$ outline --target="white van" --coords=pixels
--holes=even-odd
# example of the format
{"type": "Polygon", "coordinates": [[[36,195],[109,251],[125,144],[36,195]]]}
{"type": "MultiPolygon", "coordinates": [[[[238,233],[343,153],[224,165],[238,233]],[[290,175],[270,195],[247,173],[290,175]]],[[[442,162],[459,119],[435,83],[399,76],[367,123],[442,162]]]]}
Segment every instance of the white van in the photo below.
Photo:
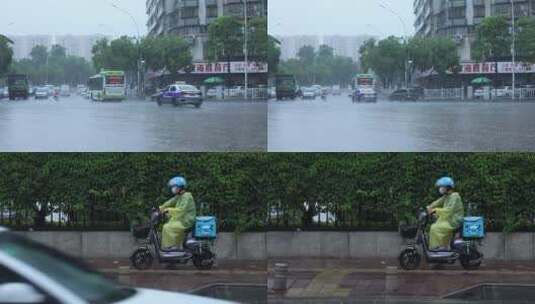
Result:
{"type": "Polygon", "coordinates": [[[68,85],[61,85],[60,90],[60,95],[62,96],[69,97],[70,95],[70,86],[68,85]]]}

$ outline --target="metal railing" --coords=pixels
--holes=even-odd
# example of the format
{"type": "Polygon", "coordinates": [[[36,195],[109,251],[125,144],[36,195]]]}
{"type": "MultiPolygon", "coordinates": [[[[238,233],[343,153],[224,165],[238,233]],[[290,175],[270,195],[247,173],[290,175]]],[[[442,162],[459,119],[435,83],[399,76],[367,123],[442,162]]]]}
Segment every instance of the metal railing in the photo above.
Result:
{"type": "Polygon", "coordinates": [[[246,97],[244,89],[223,89],[222,92],[223,96],[207,95],[206,98],[209,99],[221,100],[226,99],[232,100],[234,99],[263,100],[267,100],[269,95],[269,89],[265,88],[249,88],[248,90],[247,99],[246,97]]]}
{"type": "Polygon", "coordinates": [[[335,204],[311,204],[305,203],[298,208],[292,207],[280,203],[278,204],[271,204],[268,208],[266,223],[266,230],[331,230],[335,231],[354,230],[364,231],[383,230],[397,230],[398,222],[393,212],[389,212],[384,209],[371,208],[362,204],[348,209],[344,209],[340,206],[335,204]]]}
{"type": "Polygon", "coordinates": [[[424,99],[431,100],[451,100],[455,99],[460,100],[464,98],[464,92],[463,88],[443,88],[441,89],[425,89],[424,92],[424,99]]]}
{"type": "Polygon", "coordinates": [[[90,207],[86,210],[73,210],[68,207],[59,205],[53,206],[49,205],[45,207],[38,203],[32,208],[19,208],[7,203],[0,203],[0,226],[5,226],[17,230],[26,230],[30,229],[37,230],[128,230],[130,226],[127,217],[119,212],[114,212],[110,210],[92,208],[90,207]]]}

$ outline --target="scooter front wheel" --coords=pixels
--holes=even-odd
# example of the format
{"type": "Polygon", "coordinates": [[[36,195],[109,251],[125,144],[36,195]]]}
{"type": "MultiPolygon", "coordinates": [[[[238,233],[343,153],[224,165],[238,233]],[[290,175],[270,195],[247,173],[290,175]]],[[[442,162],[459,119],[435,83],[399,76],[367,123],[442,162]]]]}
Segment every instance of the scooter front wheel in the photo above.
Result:
{"type": "Polygon", "coordinates": [[[418,268],[420,264],[421,260],[421,257],[417,250],[413,248],[408,248],[404,250],[403,250],[399,256],[399,259],[400,267],[405,270],[414,270],[418,268]]]}
{"type": "Polygon", "coordinates": [[[132,255],[130,259],[133,267],[139,270],[144,270],[148,269],[152,266],[153,260],[152,254],[148,248],[138,248],[132,255]]]}

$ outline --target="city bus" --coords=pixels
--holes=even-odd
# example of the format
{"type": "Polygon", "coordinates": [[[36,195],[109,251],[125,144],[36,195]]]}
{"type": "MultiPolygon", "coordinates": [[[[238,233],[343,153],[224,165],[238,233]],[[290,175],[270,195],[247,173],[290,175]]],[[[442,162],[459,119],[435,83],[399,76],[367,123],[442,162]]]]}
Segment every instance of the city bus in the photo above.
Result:
{"type": "Polygon", "coordinates": [[[358,89],[363,99],[369,101],[377,101],[376,82],[375,77],[371,74],[357,74],[354,79],[354,89],[356,90],[358,89]]]}
{"type": "Polygon", "coordinates": [[[98,74],[89,78],[88,84],[89,90],[90,98],[95,101],[107,101],[116,100],[120,101],[126,99],[126,88],[125,75],[124,71],[119,71],[103,70],[98,74]]]}

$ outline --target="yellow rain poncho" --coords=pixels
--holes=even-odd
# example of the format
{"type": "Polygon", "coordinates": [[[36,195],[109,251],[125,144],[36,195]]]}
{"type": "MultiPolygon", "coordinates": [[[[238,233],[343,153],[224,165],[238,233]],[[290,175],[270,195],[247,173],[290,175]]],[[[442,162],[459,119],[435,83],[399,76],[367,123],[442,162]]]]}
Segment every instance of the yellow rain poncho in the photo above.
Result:
{"type": "Polygon", "coordinates": [[[431,226],[430,231],[429,248],[448,247],[453,233],[460,225],[464,216],[464,210],[462,201],[458,192],[452,192],[454,193],[446,194],[431,204],[428,208],[435,209],[438,220],[431,226]]]}
{"type": "Polygon", "coordinates": [[[191,193],[187,192],[175,196],[159,207],[161,211],[168,211],[169,221],[163,226],[162,237],[162,248],[177,246],[181,246],[185,237],[185,231],[193,226],[196,216],[196,210],[194,200],[191,193]]]}

